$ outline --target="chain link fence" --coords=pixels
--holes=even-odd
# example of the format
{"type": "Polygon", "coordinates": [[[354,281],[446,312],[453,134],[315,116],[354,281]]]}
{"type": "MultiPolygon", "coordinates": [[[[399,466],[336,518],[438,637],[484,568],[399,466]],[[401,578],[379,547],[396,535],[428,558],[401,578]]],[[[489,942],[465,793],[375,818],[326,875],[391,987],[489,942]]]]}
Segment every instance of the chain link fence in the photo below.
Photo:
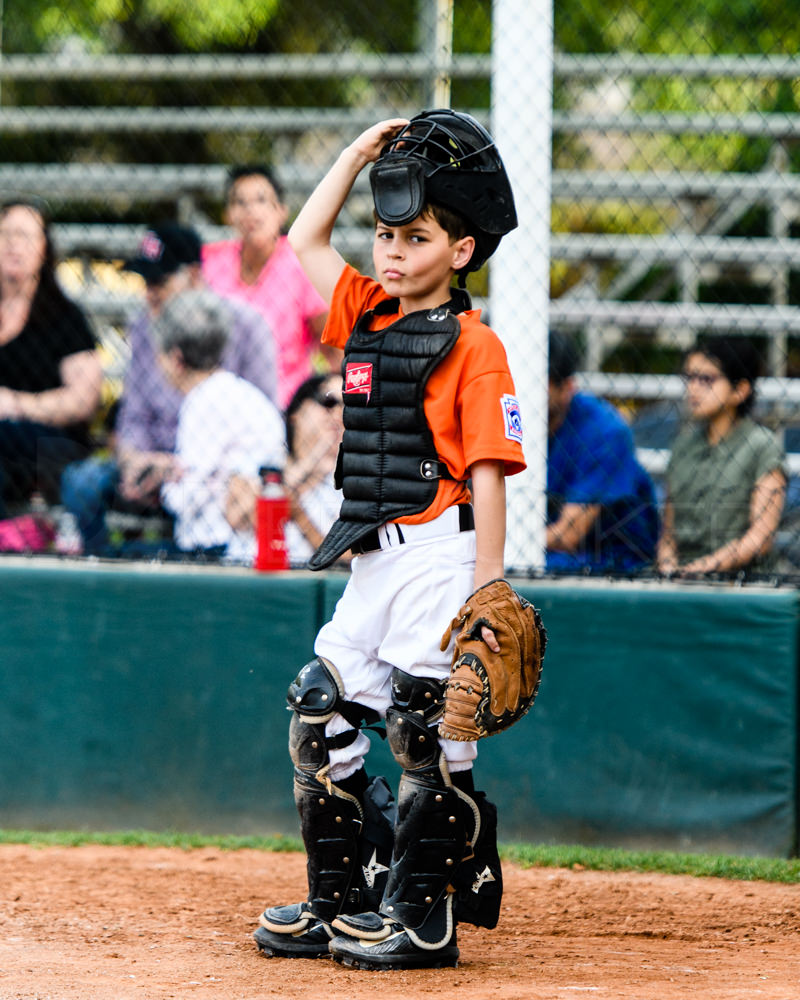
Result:
{"type": "MultiPolygon", "coordinates": [[[[550,258],[549,314],[532,316],[527,287],[517,288],[511,305],[517,331],[497,330],[504,339],[537,324],[568,339],[575,353],[571,390],[608,401],[624,422],[619,448],[628,433],[652,489],[658,524],[649,546],[626,534],[624,522],[640,512],[642,494],[623,507],[618,474],[581,492],[579,459],[567,455],[557,478],[550,455],[548,517],[555,524],[566,509],[590,521],[581,541],[548,532],[547,572],[620,574],[669,572],[770,580],[794,579],[800,569],[800,197],[799,30],[789,6],[768,0],[626,3],[576,0],[556,5],[553,23],[552,158],[549,243],[533,249],[550,258]],[[770,434],[734,448],[721,411],[730,413],[746,352],[751,344],[759,362],[753,417],[770,434]],[[686,428],[706,435],[676,471],[672,445],[686,428]],[[670,560],[654,548],[664,521],[685,550],[670,560]],[[724,337],[734,361],[691,349],[710,337],[724,337]],[[633,561],[607,557],[608,546],[622,542],[641,556],[633,561]],[[689,504],[691,530],[680,523],[689,504]]],[[[375,120],[448,104],[491,126],[498,96],[493,90],[493,17],[501,0],[420,0],[416,5],[303,2],[162,4],[149,0],[117,0],[111,20],[93,3],[5,0],[0,67],[1,198],[47,204],[60,286],[85,313],[97,338],[103,377],[83,413],[42,415],[15,396],[55,390],[15,381],[7,348],[26,324],[10,321],[15,286],[0,274],[0,428],[38,416],[59,432],[87,420],[91,437],[82,441],[90,473],[66,496],[60,474],[73,450],[57,454],[46,482],[22,475],[6,457],[0,548],[153,558],[190,558],[189,548],[176,548],[173,518],[156,486],[146,499],[122,488],[121,448],[115,421],[133,361],[132,325],[159,310],[141,276],[120,266],[140,254],[146,233],[166,221],[191,228],[206,245],[236,238],[226,206],[228,169],[237,164],[267,164],[290,220],[343,146],[375,120]],[[86,546],[87,503],[103,523],[99,547],[86,546]]],[[[357,182],[336,228],[336,247],[362,271],[371,268],[372,203],[366,173],[357,182]]],[[[337,361],[313,348],[314,308],[306,307],[308,371],[320,375],[297,406],[336,417],[334,382],[321,377],[337,361]]],[[[530,464],[547,462],[547,413],[522,401],[530,464]]],[[[490,317],[499,313],[490,266],[470,278],[469,291],[490,317]]],[[[507,548],[508,565],[521,572],[542,572],[541,558],[516,541],[507,548]]],[[[326,471],[332,430],[316,412],[319,441],[302,442],[326,471]]],[[[617,460],[596,441],[582,459],[587,474],[617,460]]],[[[316,529],[324,528],[331,497],[310,499],[316,529]]],[[[529,71],[524,33],[516,56],[520,78],[529,71]]],[[[224,546],[199,546],[205,559],[227,558],[224,546]]],[[[530,337],[531,366],[546,346],[539,335],[530,337]]],[[[290,400],[286,384],[274,396],[281,411],[290,400]]],[[[741,435],[744,425],[737,411],[729,424],[741,435]]],[[[549,11],[542,9],[541,30],[550,33],[549,11]]],[[[534,503],[516,519],[539,517],[534,503]]],[[[519,114],[520,142],[529,123],[519,114]]],[[[250,453],[252,481],[259,464],[250,453]]]]}

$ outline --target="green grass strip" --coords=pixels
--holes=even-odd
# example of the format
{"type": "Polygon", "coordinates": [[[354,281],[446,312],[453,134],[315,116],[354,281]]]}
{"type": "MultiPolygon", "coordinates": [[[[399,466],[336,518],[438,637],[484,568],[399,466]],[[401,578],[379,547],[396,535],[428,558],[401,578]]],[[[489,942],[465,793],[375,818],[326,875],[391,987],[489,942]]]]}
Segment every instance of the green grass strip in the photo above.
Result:
{"type": "Polygon", "coordinates": [[[0,829],[0,844],[26,844],[38,847],[54,846],[73,847],[85,845],[159,847],[181,848],[185,850],[214,847],[224,850],[254,849],[275,852],[289,852],[304,850],[300,839],[280,835],[270,836],[243,836],[223,835],[217,836],[172,832],[157,832],[142,830],[118,831],[113,832],[4,830],[0,829]]]}
{"type": "Polygon", "coordinates": [[[523,867],[538,866],[572,868],[576,866],[590,870],[673,874],[788,883],[800,883],[800,858],[784,859],[742,856],[678,853],[662,851],[637,851],[579,846],[508,845],[501,852],[502,857],[523,867]]]}
{"type": "MultiPolygon", "coordinates": [[[[501,858],[525,868],[534,866],[569,868],[577,867],[597,871],[660,873],[788,883],[800,883],[800,859],[782,859],[740,856],[679,853],[660,851],[634,851],[611,848],[512,844],[501,847],[501,858]]],[[[275,852],[303,851],[303,845],[298,839],[284,836],[213,836],[172,832],[155,832],[140,830],[113,832],[0,830],[0,844],[26,844],[39,847],[52,846],[69,847],[85,845],[168,847],[186,850],[211,847],[227,850],[251,849],[275,852]]]]}

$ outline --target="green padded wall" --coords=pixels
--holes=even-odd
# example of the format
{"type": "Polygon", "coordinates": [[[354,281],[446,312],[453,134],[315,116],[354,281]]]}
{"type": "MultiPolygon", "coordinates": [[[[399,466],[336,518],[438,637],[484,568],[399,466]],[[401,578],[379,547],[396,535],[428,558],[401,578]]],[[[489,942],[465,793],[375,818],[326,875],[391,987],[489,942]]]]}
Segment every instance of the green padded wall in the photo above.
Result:
{"type": "Polygon", "coordinates": [[[504,835],[563,842],[661,847],[692,851],[720,850],[778,856],[794,852],[796,835],[796,747],[797,598],[795,592],[655,586],[550,586],[543,584],[519,588],[541,611],[551,637],[539,696],[531,714],[504,735],[486,741],[482,760],[493,795],[511,804],[504,817],[504,835]]]}
{"type": "MultiPolygon", "coordinates": [[[[108,567],[12,560],[0,563],[0,826],[173,829],[241,833],[297,833],[287,743],[286,685],[312,654],[314,636],[344,587],[344,573],[259,575],[243,571],[108,567]]],[[[506,733],[481,743],[476,777],[500,807],[500,838],[790,855],[796,848],[797,654],[797,595],[792,591],[590,583],[518,582],[518,587],[541,608],[550,638],[540,696],[530,714],[506,733]]],[[[395,779],[398,771],[385,744],[374,738],[369,769],[395,779]]]]}
{"type": "Polygon", "coordinates": [[[32,567],[0,571],[0,825],[164,829],[270,833],[296,829],[285,728],[288,720],[285,698],[288,673],[304,663],[320,616],[317,580],[224,572],[131,571],[102,569],[43,569],[32,567]]]}

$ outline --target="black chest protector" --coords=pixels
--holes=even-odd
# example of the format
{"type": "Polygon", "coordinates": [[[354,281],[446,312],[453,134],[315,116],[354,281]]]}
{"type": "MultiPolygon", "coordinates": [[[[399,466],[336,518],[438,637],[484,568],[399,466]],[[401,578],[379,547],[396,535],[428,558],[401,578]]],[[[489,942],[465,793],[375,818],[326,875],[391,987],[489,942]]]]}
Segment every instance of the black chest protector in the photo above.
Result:
{"type": "Polygon", "coordinates": [[[423,406],[425,387],[433,371],[452,349],[460,333],[460,322],[455,314],[471,307],[468,294],[453,288],[453,298],[443,306],[406,315],[379,332],[368,329],[374,313],[397,312],[398,300],[388,300],[360,318],[345,347],[344,431],[337,467],[337,484],[345,494],[339,517],[308,564],[310,569],[324,569],[376,527],[394,519],[424,511],[435,500],[439,478],[452,478],[437,455],[423,406]]]}

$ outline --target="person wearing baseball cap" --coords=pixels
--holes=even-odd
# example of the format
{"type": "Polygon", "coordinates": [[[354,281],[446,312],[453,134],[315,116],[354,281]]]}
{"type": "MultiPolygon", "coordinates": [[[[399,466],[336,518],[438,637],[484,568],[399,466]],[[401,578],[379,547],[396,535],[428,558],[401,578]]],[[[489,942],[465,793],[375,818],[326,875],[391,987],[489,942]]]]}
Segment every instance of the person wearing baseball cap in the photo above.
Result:
{"type": "Polygon", "coordinates": [[[124,263],[123,270],[139,274],[145,281],[147,302],[152,313],[157,316],[168,299],[178,292],[197,284],[197,276],[194,272],[199,270],[202,243],[199,234],[193,229],[170,221],[148,229],[142,238],[135,255],[124,263]]]}
{"type": "MultiPolygon", "coordinates": [[[[173,475],[178,414],[182,397],[159,367],[152,327],[169,301],[185,291],[208,288],[201,270],[202,239],[195,229],[169,220],[151,225],[144,231],[135,254],[124,262],[122,269],[140,275],[144,280],[144,303],[125,331],[130,357],[115,427],[115,455],[110,459],[91,458],[66,468],[62,483],[65,507],[76,515],[85,554],[110,554],[104,515],[110,507],[141,513],[160,509],[159,493],[161,485],[173,475]]],[[[255,385],[272,401],[277,403],[277,370],[274,337],[266,321],[252,306],[228,298],[232,324],[221,366],[255,385]]]]}

